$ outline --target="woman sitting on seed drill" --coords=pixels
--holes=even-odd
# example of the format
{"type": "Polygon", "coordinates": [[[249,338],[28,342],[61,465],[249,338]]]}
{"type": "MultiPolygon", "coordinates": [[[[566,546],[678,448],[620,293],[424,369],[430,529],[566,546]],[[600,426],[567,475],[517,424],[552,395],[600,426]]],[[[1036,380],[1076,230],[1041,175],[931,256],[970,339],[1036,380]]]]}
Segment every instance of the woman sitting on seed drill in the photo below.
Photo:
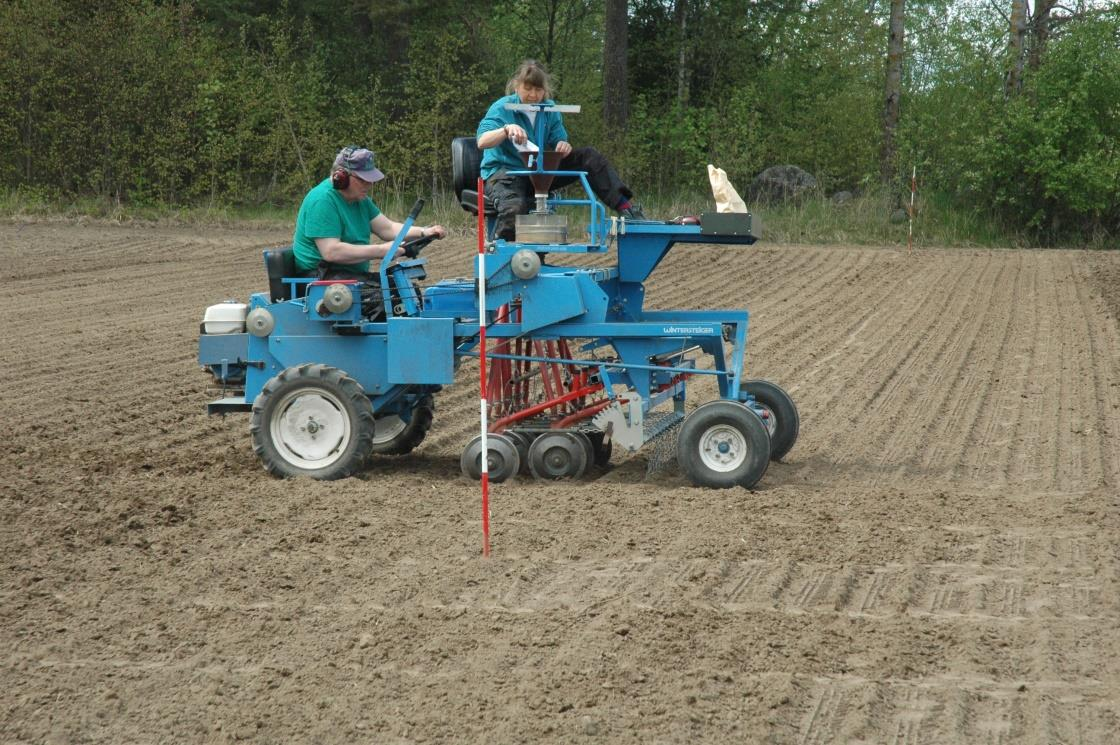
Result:
{"type": "MultiPolygon", "coordinates": [[[[534,190],[528,176],[510,176],[509,171],[526,169],[516,145],[525,145],[535,137],[535,116],[545,116],[544,130],[546,142],[535,143],[541,151],[554,150],[564,157],[556,170],[586,172],[590,188],[600,200],[627,218],[644,219],[641,207],[632,201],[634,194],[621,180],[617,172],[599,151],[591,147],[572,149],[561,113],[512,111],[504,107],[510,103],[553,103],[551,78],[545,68],[535,60],[524,60],[507,84],[507,94],[493,103],[480,123],[476,135],[478,147],[483,151],[480,172],[485,181],[485,191],[494,201],[498,211],[497,236],[508,241],[515,240],[516,215],[528,213],[534,202],[534,190]]],[[[553,180],[553,188],[559,188],[578,181],[578,176],[562,176],[553,180]]]]}

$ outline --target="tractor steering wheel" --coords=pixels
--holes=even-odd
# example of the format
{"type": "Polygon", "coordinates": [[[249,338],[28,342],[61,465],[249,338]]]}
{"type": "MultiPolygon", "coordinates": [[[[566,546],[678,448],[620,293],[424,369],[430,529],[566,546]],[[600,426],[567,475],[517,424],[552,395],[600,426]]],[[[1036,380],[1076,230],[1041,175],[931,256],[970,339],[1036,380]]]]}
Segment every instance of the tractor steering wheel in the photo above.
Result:
{"type": "Polygon", "coordinates": [[[440,236],[433,234],[407,241],[401,244],[401,248],[403,248],[405,256],[409,259],[416,259],[421,250],[434,240],[440,236]]]}

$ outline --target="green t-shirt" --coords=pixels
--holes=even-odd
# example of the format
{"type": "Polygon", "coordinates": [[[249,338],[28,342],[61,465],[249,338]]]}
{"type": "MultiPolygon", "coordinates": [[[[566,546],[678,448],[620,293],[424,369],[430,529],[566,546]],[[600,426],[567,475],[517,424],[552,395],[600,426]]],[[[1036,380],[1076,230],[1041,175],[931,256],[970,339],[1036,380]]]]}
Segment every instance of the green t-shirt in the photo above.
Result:
{"type": "MultiPolygon", "coordinates": [[[[323,259],[315,243],[316,238],[338,238],[343,242],[362,245],[369,244],[371,235],[371,221],[380,214],[380,210],[372,200],[367,197],[357,202],[347,202],[327,178],[312,189],[305,197],[298,212],[293,239],[294,256],[297,267],[304,271],[311,271],[317,268],[323,259]]],[[[356,271],[369,272],[370,261],[364,261],[353,264],[339,264],[356,271]]]]}

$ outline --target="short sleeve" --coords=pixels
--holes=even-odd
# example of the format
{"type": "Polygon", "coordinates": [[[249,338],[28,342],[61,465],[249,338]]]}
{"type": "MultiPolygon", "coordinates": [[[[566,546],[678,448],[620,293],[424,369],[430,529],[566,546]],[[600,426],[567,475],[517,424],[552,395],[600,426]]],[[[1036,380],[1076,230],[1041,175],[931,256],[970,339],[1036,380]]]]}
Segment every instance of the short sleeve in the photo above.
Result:
{"type": "Polygon", "coordinates": [[[304,235],[309,238],[341,238],[343,234],[343,225],[342,220],[335,206],[327,199],[318,199],[308,206],[304,228],[304,235]]]}

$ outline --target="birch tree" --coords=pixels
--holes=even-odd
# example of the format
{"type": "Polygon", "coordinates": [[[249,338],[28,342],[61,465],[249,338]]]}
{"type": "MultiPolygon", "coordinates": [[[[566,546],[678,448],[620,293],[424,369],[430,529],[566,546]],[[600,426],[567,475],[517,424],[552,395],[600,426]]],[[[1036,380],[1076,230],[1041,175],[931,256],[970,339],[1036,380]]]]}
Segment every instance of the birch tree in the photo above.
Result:
{"type": "Polygon", "coordinates": [[[883,183],[889,183],[895,178],[897,147],[895,136],[899,120],[901,91],[902,63],[904,48],[904,30],[905,0],[891,0],[890,9],[886,80],[884,93],[885,103],[883,117],[883,141],[881,155],[881,174],[883,183]]]}

